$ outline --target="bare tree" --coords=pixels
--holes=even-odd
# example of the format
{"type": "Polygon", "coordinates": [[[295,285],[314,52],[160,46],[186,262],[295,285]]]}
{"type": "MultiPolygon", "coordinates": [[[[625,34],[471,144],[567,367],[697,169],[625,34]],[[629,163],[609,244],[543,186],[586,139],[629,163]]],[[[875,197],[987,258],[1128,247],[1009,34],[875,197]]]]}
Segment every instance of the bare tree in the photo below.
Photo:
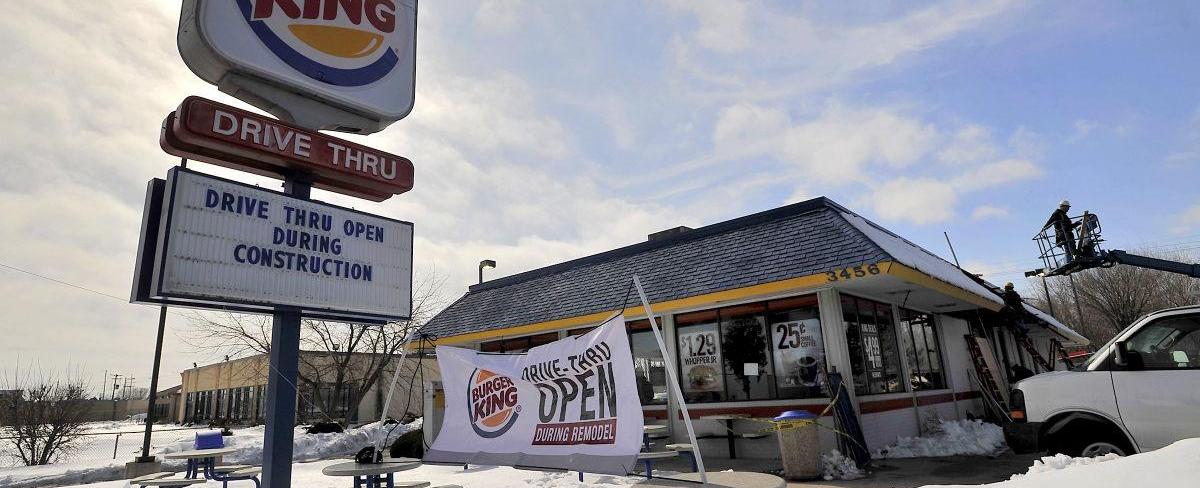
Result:
{"type": "MultiPolygon", "coordinates": [[[[1046,279],[1050,297],[1047,297],[1040,278],[1029,281],[1030,288],[1036,291],[1034,302],[1044,309],[1053,308],[1057,317],[1092,341],[1095,346],[1102,345],[1127,326],[1143,315],[1159,309],[1200,303],[1200,280],[1183,275],[1158,271],[1127,265],[1117,265],[1109,268],[1095,268],[1073,274],[1069,277],[1054,277],[1046,279]]],[[[1179,253],[1157,253],[1145,251],[1135,253],[1171,260],[1190,261],[1192,257],[1179,253]]]]}
{"type": "MultiPolygon", "coordinates": [[[[437,275],[427,275],[414,284],[412,317],[408,320],[390,323],[381,326],[344,323],[320,320],[303,320],[301,334],[301,349],[299,375],[302,402],[310,402],[324,414],[336,410],[336,405],[357,406],[390,368],[403,345],[414,338],[414,332],[442,307],[440,291],[446,279],[437,275]]],[[[189,328],[181,334],[185,342],[197,349],[212,352],[216,356],[242,357],[270,352],[271,321],[269,317],[228,313],[216,316],[196,314],[191,317],[189,328]]],[[[264,367],[265,363],[250,362],[245,367],[264,367]]],[[[262,374],[266,371],[248,371],[252,374],[262,374]]]]}
{"type": "Polygon", "coordinates": [[[28,466],[50,464],[73,449],[81,438],[89,407],[86,385],[80,380],[62,382],[50,380],[33,381],[30,373],[21,378],[19,370],[14,375],[15,388],[7,389],[0,403],[4,413],[0,419],[3,423],[2,433],[6,443],[10,444],[15,457],[28,466]]]}

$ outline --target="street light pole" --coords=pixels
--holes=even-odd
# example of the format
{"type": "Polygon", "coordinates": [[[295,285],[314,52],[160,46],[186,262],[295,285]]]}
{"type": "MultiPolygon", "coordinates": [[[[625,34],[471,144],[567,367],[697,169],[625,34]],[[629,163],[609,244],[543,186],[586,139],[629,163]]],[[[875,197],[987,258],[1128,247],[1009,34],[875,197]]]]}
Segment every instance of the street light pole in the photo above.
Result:
{"type": "Polygon", "coordinates": [[[496,261],[488,259],[480,261],[478,269],[478,283],[482,284],[483,280],[483,268],[496,268],[496,261]]]}

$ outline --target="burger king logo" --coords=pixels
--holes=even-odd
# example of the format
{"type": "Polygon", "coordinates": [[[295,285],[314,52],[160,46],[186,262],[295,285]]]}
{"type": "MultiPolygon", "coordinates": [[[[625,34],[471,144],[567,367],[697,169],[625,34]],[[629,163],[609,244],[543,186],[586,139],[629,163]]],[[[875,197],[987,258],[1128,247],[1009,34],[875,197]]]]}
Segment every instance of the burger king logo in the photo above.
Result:
{"type": "Polygon", "coordinates": [[[469,380],[468,405],[472,426],[477,434],[485,438],[494,438],[502,435],[510,429],[515,422],[521,410],[518,400],[518,389],[511,378],[483,369],[474,369],[469,380]]]}
{"type": "Polygon", "coordinates": [[[396,34],[397,15],[408,15],[398,11],[397,0],[236,0],[242,14],[254,33],[270,51],[286,64],[308,77],[332,85],[347,87],[363,86],[379,80],[391,73],[400,61],[400,56],[410,39],[396,34]]]}

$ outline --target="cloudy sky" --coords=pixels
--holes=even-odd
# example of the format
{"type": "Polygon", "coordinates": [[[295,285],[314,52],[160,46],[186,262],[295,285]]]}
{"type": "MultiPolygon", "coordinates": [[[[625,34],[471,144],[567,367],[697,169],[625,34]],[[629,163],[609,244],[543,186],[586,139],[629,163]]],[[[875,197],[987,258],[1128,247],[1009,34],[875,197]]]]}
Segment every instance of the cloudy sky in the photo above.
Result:
{"type": "MultiPolygon", "coordinates": [[[[412,159],[417,169],[414,191],[376,206],[317,191],[318,198],[415,222],[417,272],[444,276],[446,300],[463,294],[481,258],[500,261],[491,276],[510,274],[640,241],[648,233],[680,225],[700,226],[824,194],[941,255],[950,256],[941,232],[949,232],[963,265],[1001,283],[1038,264],[1031,236],[1062,197],[1100,214],[1114,248],[1192,249],[1200,245],[1200,90],[1200,8],[1193,2],[1032,2],[993,0],[936,3],[870,2],[848,7],[837,3],[672,1],[476,2],[422,2],[419,17],[417,102],[412,115],[379,134],[357,140],[412,159]]],[[[176,52],[177,1],[116,0],[107,2],[28,2],[1,15],[0,154],[0,372],[37,363],[45,370],[81,369],[98,386],[103,369],[134,375],[143,386],[148,383],[157,309],[127,304],[145,182],[177,162],[157,148],[160,120],[191,93],[242,106],[189,73],[176,52]],[[12,267],[92,290],[88,291],[16,271],[12,267]]],[[[173,386],[189,363],[212,360],[179,341],[187,320],[171,315],[161,386],[173,386]]],[[[196,163],[202,169],[230,177],[235,174],[196,163]]],[[[235,176],[269,187],[278,182],[235,176]]]]}

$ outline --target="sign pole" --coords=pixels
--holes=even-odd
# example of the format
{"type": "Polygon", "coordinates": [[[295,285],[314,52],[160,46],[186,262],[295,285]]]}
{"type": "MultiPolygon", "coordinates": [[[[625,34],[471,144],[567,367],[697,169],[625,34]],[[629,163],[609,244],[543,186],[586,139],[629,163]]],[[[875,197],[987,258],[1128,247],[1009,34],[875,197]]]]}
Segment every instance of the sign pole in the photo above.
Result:
{"type": "MultiPolygon", "coordinates": [[[[283,488],[292,486],[291,478],[296,411],[301,315],[299,310],[280,307],[273,314],[266,410],[267,414],[263,452],[263,484],[269,488],[283,488]]],[[[290,174],[284,182],[284,191],[295,198],[309,199],[311,185],[290,174]]]]}
{"type": "Polygon", "coordinates": [[[702,483],[707,484],[707,476],[690,416],[676,375],[674,363],[671,359],[647,298],[638,276],[634,274],[633,281],[661,352],[665,361],[669,385],[679,404],[692,448],[692,451],[702,483]]]}
{"type": "Polygon", "coordinates": [[[167,310],[167,306],[161,306],[159,313],[157,336],[148,401],[148,405],[142,450],[142,455],[135,461],[144,463],[155,461],[155,457],[149,455],[149,451],[153,425],[156,419],[155,404],[157,397],[157,392],[162,348],[164,333],[167,310]]]}

